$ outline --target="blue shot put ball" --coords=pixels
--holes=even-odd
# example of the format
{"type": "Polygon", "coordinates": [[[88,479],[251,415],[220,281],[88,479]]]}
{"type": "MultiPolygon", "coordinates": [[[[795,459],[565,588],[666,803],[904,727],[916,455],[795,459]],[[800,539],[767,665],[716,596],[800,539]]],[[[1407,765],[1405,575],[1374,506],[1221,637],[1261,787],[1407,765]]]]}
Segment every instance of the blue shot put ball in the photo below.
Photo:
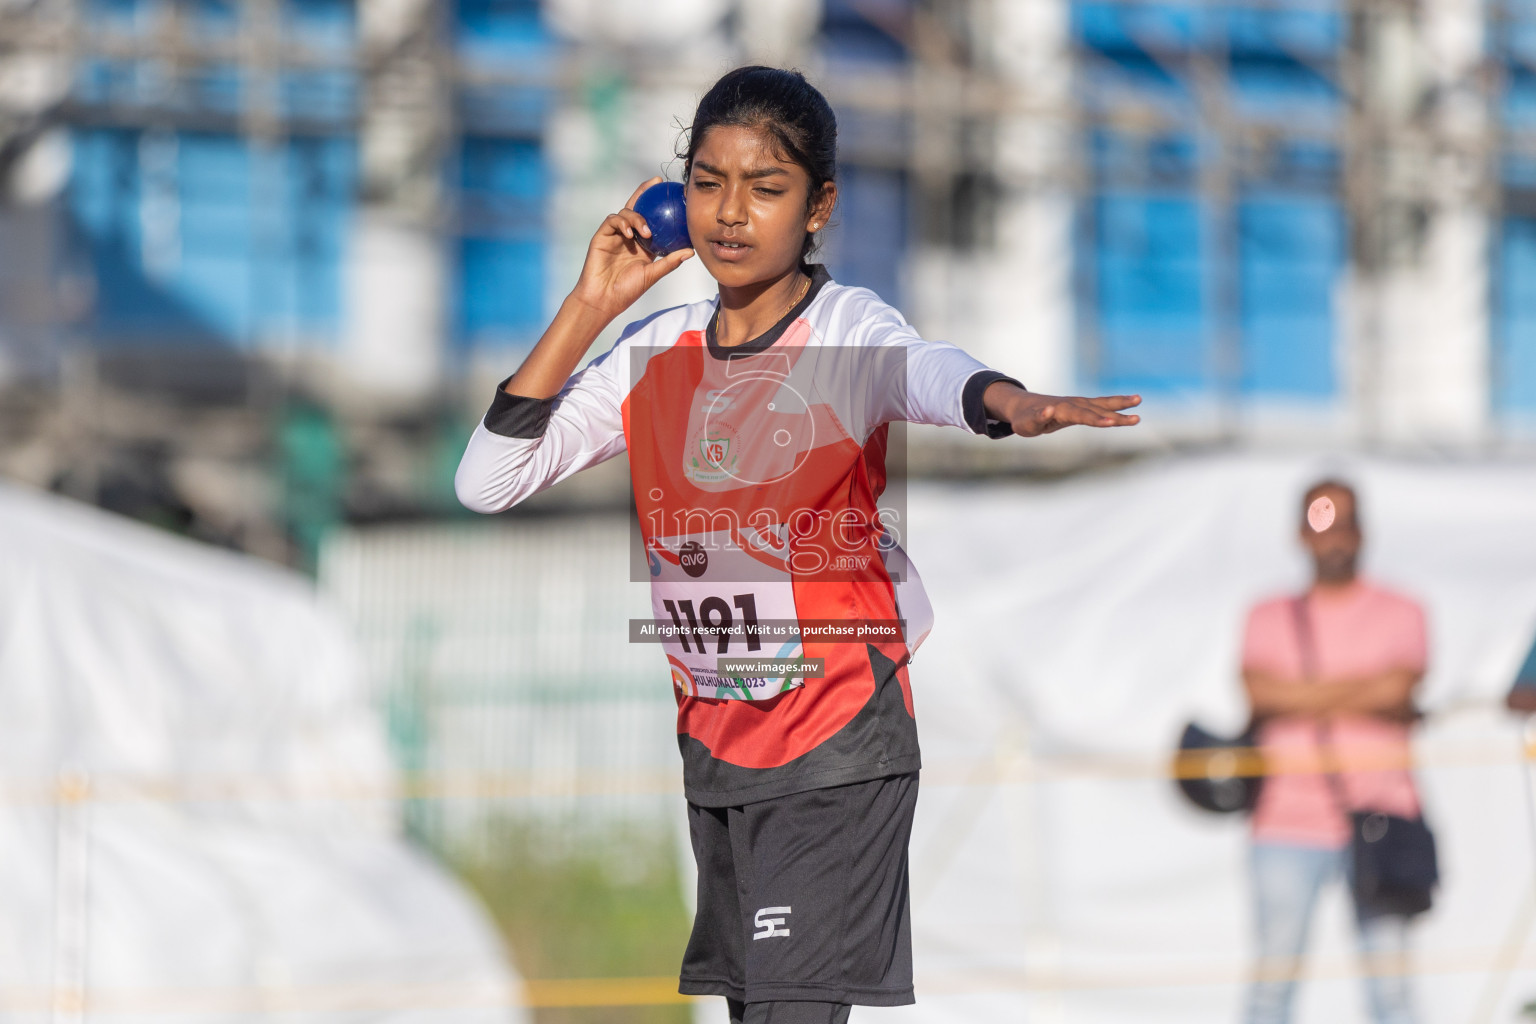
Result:
{"type": "Polygon", "coordinates": [[[647,188],[635,201],[633,209],[644,218],[651,232],[649,239],[637,235],[637,240],[654,256],[664,256],[677,250],[690,247],[687,225],[683,185],[673,182],[662,182],[647,188]]]}

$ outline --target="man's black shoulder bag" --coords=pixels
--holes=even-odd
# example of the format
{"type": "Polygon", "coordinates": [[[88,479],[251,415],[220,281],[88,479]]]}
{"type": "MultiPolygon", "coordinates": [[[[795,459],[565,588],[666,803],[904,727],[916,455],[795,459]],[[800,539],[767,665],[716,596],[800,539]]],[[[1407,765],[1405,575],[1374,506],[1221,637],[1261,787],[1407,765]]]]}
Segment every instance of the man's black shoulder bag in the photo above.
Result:
{"type": "MultiPolygon", "coordinates": [[[[1319,747],[1328,764],[1326,778],[1332,795],[1350,823],[1350,882],[1355,903],[1362,917],[1390,915],[1412,916],[1429,910],[1439,877],[1434,837],[1421,815],[1409,818],[1378,812],[1351,809],[1338,772],[1329,723],[1325,720],[1319,724],[1319,747]]],[[[1296,628],[1304,672],[1308,678],[1317,679],[1316,654],[1309,613],[1303,596],[1294,601],[1296,628]]]]}

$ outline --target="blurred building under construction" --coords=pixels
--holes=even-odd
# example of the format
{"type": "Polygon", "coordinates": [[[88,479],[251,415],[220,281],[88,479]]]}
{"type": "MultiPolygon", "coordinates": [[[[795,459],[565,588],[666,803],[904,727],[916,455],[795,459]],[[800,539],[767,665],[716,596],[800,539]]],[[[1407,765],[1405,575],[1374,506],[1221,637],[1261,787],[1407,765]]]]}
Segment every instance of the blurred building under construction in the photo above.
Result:
{"type": "MultiPolygon", "coordinates": [[[[1480,454],[1530,445],[1536,429],[1536,3],[1518,0],[776,0],[0,0],[0,471],[223,542],[303,562],[333,522],[440,514],[450,508],[452,463],[491,386],[515,365],[573,280],[593,226],[645,176],[681,173],[674,148],[699,95],[725,68],[749,60],[803,67],[840,113],[842,204],[824,254],[838,280],[875,288],[929,336],[948,338],[1039,389],[1145,393],[1148,424],[1132,438],[1085,437],[1033,448],[947,441],[945,464],[981,467],[987,459],[1079,462],[1114,449],[1234,441],[1480,454]]],[[[648,296],[650,309],[700,296],[710,283],[691,267],[648,296]]]]}

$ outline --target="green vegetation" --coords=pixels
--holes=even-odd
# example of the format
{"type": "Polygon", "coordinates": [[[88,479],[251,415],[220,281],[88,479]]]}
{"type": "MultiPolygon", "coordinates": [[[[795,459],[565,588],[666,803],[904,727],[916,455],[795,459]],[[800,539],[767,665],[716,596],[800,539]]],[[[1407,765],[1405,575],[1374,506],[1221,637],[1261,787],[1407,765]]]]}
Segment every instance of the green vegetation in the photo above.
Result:
{"type": "MultiPolygon", "coordinates": [[[[580,838],[555,825],[509,822],[503,825],[489,858],[452,857],[454,870],[481,896],[511,950],[518,970],[528,980],[594,978],[675,978],[691,923],[679,884],[674,836],[665,829],[616,829],[597,835],[586,829],[580,838]]],[[[536,1024],[689,1024],[692,1007],[677,1003],[660,1005],[534,1008],[536,1024]]]]}

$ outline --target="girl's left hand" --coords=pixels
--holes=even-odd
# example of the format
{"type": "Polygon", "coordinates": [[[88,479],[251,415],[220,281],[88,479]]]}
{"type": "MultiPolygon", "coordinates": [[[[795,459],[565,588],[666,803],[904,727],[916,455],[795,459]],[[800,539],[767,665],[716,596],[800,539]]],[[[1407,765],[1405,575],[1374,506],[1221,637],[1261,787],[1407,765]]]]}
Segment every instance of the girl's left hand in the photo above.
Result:
{"type": "Polygon", "coordinates": [[[1142,398],[1137,395],[1108,396],[1095,398],[1045,395],[1024,391],[1006,382],[999,381],[990,386],[984,396],[984,403],[990,416],[1010,423],[1015,434],[1031,437],[1054,432],[1072,425],[1099,427],[1131,426],[1139,423],[1139,416],[1121,412],[1139,405],[1142,398]]]}

